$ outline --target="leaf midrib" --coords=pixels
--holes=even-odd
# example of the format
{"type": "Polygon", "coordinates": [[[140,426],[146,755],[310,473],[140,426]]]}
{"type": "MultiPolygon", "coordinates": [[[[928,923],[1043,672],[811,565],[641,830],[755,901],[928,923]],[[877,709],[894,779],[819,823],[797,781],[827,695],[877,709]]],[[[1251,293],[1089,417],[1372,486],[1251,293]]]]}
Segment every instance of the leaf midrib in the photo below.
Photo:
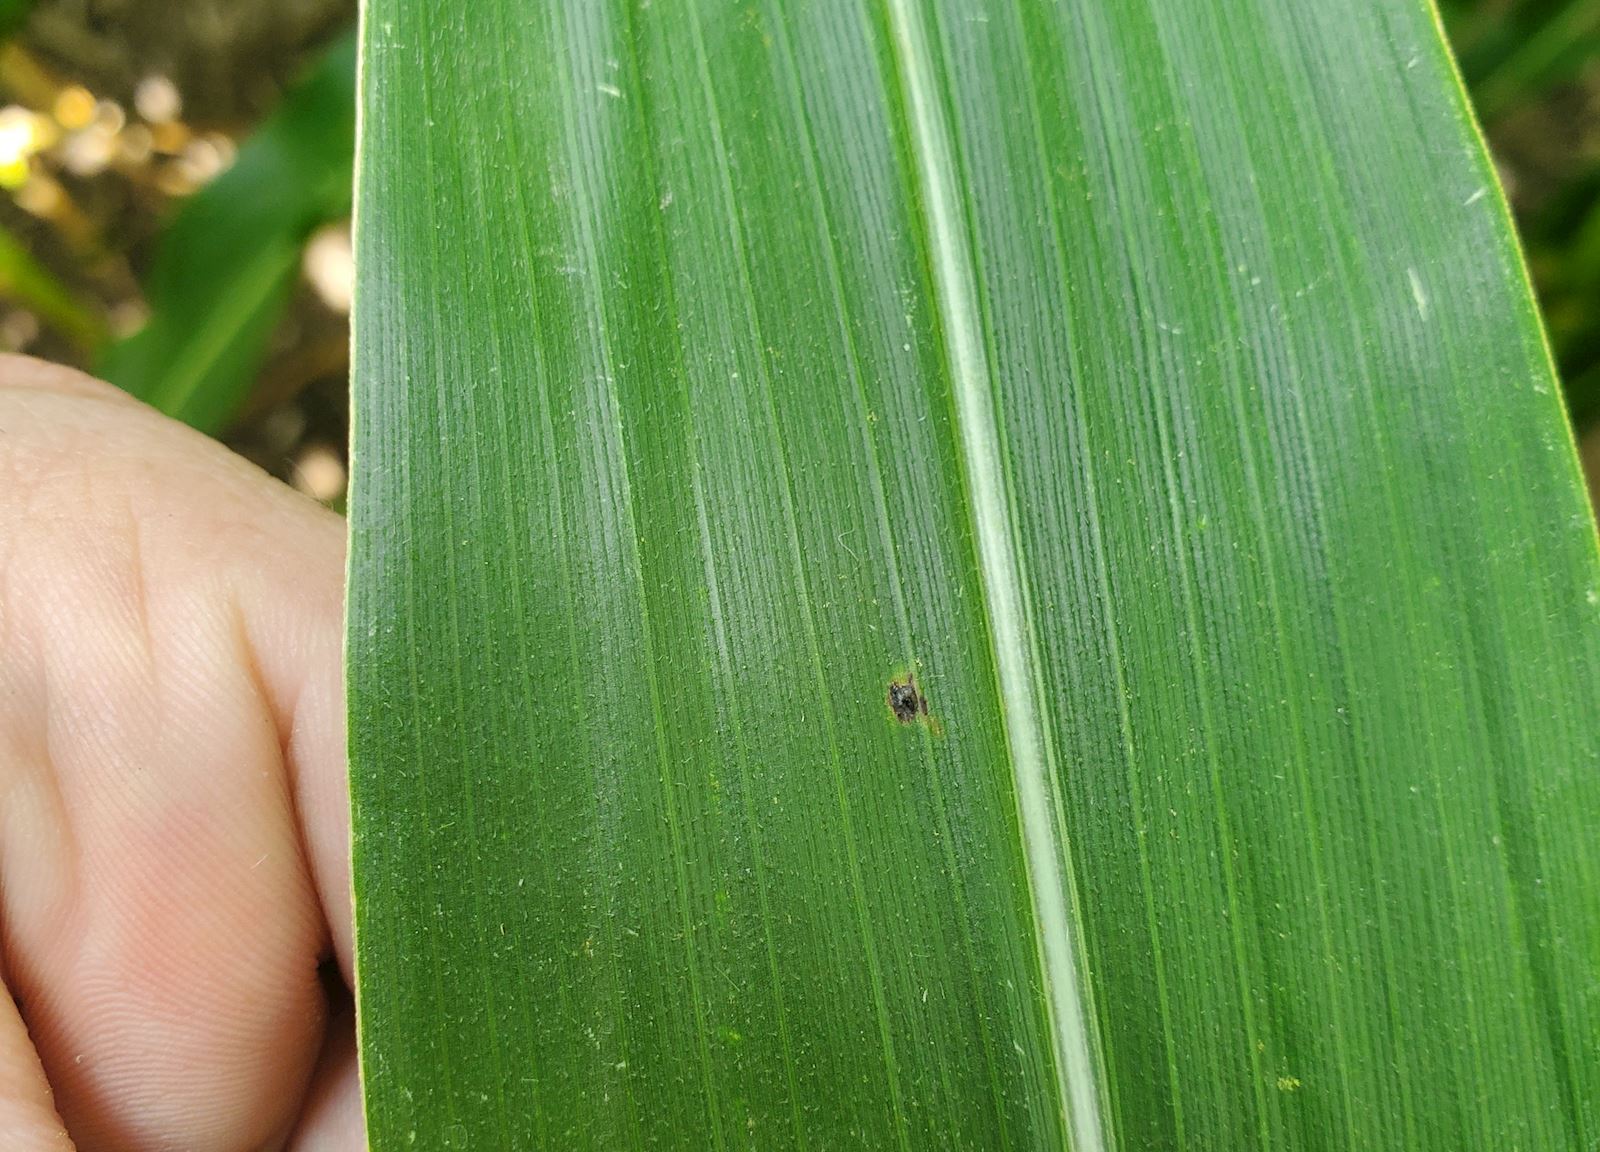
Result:
{"type": "Polygon", "coordinates": [[[1101,1112],[1101,1078],[1090,1031],[1087,992],[1077,965],[1076,917],[1063,874],[1070,861],[1053,813],[1054,753],[1039,713],[1040,684],[1023,577],[1015,551],[1000,433],[996,420],[969,254],[961,233],[950,133],[935,91],[926,31],[912,0],[888,0],[892,50],[900,77],[908,142],[917,170],[918,207],[928,252],[962,450],[960,454],[995,665],[1036,930],[1035,941],[1044,977],[1057,1077],[1066,1124],[1077,1152],[1101,1152],[1109,1146],[1101,1112]]]}

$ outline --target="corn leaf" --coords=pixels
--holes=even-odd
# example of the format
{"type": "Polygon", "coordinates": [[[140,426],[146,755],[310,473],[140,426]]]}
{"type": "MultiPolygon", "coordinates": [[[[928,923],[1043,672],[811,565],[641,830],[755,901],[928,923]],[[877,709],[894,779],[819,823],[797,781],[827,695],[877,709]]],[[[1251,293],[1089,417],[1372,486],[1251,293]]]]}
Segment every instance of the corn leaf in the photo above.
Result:
{"type": "Polygon", "coordinates": [[[1503,201],[1430,9],[1416,0],[595,0],[367,0],[362,55],[349,670],[361,1050],[372,1148],[1593,1149],[1600,1134],[1600,561],[1551,367],[1503,201]]]}

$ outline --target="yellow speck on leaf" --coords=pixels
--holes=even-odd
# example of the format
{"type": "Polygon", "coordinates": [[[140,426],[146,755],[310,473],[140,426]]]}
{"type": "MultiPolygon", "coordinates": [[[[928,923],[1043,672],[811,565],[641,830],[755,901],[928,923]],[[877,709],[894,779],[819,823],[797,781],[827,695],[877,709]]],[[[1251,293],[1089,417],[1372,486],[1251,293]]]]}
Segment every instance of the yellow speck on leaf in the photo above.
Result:
{"type": "Polygon", "coordinates": [[[1297,1077],[1286,1075],[1282,1075],[1277,1078],[1276,1083],[1277,1088],[1283,1092],[1294,1092],[1299,1090],[1302,1086],[1302,1082],[1297,1077]]]}

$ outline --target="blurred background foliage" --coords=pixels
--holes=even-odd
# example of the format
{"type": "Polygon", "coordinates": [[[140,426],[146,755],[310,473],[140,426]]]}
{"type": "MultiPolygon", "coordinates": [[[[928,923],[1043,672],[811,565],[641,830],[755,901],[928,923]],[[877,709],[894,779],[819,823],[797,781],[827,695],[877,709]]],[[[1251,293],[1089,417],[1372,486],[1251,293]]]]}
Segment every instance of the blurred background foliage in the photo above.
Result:
{"type": "Polygon", "coordinates": [[[339,506],[344,490],[351,259],[349,229],[354,138],[355,0],[0,0],[0,259],[0,348],[69,363],[105,377],[210,433],[320,500],[339,506]]]}
{"type": "MultiPolygon", "coordinates": [[[[349,308],[352,276],[349,236],[353,119],[355,0],[0,0],[0,349],[25,352],[92,370],[227,442],[269,470],[336,508],[344,497],[349,308]]],[[[1440,0],[1440,12],[1514,208],[1591,480],[1600,476],[1600,0],[1440,0]]]]}

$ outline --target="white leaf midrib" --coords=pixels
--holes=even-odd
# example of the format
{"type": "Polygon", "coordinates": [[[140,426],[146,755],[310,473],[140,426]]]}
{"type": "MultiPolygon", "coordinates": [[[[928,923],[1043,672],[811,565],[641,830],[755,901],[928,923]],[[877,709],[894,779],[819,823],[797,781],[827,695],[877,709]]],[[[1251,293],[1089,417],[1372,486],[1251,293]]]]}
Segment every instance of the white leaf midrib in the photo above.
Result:
{"type": "Polygon", "coordinates": [[[960,217],[950,131],[934,85],[930,49],[916,0],[888,0],[896,60],[900,75],[961,440],[965,484],[972,515],[1036,925],[1036,943],[1047,986],[1046,996],[1065,1120],[1076,1152],[1103,1152],[1108,1146],[1100,1108],[1101,1086],[1075,936],[1075,917],[1064,871],[1068,856],[1056,821],[1051,751],[1041,715],[1032,631],[1010,517],[1005,469],[971,259],[960,217]]]}

